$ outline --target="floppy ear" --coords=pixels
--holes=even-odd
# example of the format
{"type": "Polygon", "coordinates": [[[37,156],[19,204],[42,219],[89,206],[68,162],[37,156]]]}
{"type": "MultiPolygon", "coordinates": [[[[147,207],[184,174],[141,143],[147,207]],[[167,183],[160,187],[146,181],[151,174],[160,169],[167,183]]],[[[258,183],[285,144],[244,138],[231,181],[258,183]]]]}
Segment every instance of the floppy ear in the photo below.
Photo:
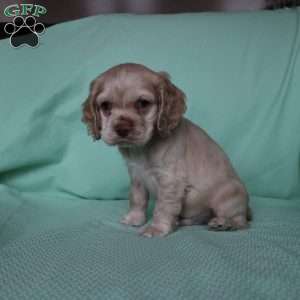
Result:
{"type": "Polygon", "coordinates": [[[82,109],[83,115],[81,120],[87,125],[89,135],[91,135],[92,136],[94,140],[99,140],[101,137],[101,115],[99,110],[96,104],[96,98],[99,92],[99,82],[98,84],[97,79],[93,81],[92,82],[90,86],[90,92],[88,97],[84,103],[82,105],[82,109]]]}
{"type": "Polygon", "coordinates": [[[183,115],[186,110],[185,98],[185,94],[170,81],[170,77],[168,73],[164,72],[160,72],[158,73],[161,78],[159,89],[158,113],[157,126],[158,131],[161,136],[165,136],[169,135],[172,130],[177,127],[183,115]]]}

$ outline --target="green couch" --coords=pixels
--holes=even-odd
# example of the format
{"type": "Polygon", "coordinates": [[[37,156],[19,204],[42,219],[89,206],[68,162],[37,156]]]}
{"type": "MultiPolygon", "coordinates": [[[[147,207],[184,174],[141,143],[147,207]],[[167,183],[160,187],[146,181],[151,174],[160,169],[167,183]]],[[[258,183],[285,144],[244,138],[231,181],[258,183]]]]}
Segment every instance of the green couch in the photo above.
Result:
{"type": "Polygon", "coordinates": [[[6,39],[0,42],[0,255],[0,299],[124,299],[128,300],[169,299],[263,299],[300,299],[300,9],[237,13],[204,13],[148,16],[114,15],[97,16],[50,27],[41,38],[39,48],[23,47],[13,50],[6,39]],[[81,121],[81,104],[86,98],[90,81],[107,68],[122,62],[135,62],[144,64],[156,70],[168,71],[176,84],[185,91],[188,99],[187,117],[205,129],[225,150],[249,190],[254,218],[249,230],[233,232],[211,232],[204,226],[183,227],[167,237],[149,239],[138,236],[137,229],[120,225],[119,220],[127,209],[128,178],[125,166],[117,150],[107,146],[101,141],[93,143],[81,121]]]}

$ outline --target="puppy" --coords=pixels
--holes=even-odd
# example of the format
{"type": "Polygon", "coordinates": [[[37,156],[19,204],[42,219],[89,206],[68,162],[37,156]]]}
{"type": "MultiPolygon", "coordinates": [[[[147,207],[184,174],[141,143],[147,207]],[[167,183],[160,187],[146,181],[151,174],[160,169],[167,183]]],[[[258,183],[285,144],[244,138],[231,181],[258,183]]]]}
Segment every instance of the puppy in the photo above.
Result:
{"type": "Polygon", "coordinates": [[[107,145],[117,145],[127,164],[131,182],[129,200],[130,206],[129,211],[120,222],[129,225],[140,226],[146,223],[146,211],[150,192],[156,199],[152,223],[141,228],[140,233],[146,237],[159,236],[164,236],[172,232],[179,225],[207,224],[210,230],[234,230],[246,228],[250,219],[250,210],[248,206],[248,195],[246,189],[233,168],[228,158],[221,148],[200,128],[187,119],[183,117],[186,107],[184,93],[170,81],[169,75],[164,72],[155,72],[142,65],[130,63],[126,63],[114,67],[104,72],[91,83],[89,96],[83,104],[83,120],[86,124],[90,134],[96,140],[102,138],[107,145]]]}

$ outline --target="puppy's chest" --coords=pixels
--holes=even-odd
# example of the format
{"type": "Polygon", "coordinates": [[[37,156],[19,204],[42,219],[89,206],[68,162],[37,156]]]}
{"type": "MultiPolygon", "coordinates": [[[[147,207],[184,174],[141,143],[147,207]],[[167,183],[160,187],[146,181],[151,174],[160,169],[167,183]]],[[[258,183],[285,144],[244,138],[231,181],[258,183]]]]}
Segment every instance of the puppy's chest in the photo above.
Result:
{"type": "Polygon", "coordinates": [[[158,174],[160,171],[158,167],[151,166],[148,162],[142,159],[138,160],[132,160],[127,162],[128,167],[132,177],[137,179],[146,187],[149,192],[155,195],[157,194],[158,184],[158,174]]]}

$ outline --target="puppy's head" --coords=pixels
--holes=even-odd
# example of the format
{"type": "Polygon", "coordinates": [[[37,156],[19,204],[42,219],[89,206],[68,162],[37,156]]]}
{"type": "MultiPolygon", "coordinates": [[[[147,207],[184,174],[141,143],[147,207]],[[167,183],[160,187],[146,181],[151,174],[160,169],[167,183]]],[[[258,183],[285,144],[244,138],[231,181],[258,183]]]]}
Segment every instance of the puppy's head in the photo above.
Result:
{"type": "Polygon", "coordinates": [[[179,123],[182,116],[186,109],[185,102],[185,94],[178,88],[172,84],[167,73],[163,72],[155,72],[141,65],[130,63],[118,65],[104,72],[91,83],[89,96],[83,104],[83,116],[82,120],[88,125],[89,132],[95,140],[102,138],[108,145],[117,145],[122,147],[137,146],[145,145],[155,135],[168,136],[179,123]]]}

